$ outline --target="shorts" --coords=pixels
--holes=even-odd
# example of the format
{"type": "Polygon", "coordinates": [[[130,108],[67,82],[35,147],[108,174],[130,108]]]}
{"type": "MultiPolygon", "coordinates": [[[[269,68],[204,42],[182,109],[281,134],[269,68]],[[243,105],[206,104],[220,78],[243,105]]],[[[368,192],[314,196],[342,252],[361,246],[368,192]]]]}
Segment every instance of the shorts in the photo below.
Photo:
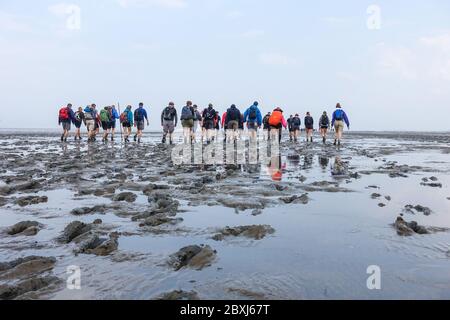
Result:
{"type": "Polygon", "coordinates": [[[77,129],[80,129],[82,124],[81,120],[80,122],[75,122],[74,124],[77,129]]]}
{"type": "Polygon", "coordinates": [[[344,128],[344,122],[341,120],[337,120],[339,121],[335,121],[334,128],[335,126],[335,131],[342,131],[344,128]]]}
{"type": "Polygon", "coordinates": [[[62,121],[61,123],[63,130],[65,130],[70,131],[71,127],[71,121],[69,120],[65,120],[67,121],[62,121]]]}
{"type": "Polygon", "coordinates": [[[171,134],[173,133],[175,129],[175,125],[173,121],[169,121],[165,120],[163,122],[163,130],[165,134],[169,133],[171,134]]]}
{"type": "Polygon", "coordinates": [[[291,130],[293,131],[291,132],[300,131],[300,127],[293,127],[291,130]]]}
{"type": "Polygon", "coordinates": [[[238,130],[239,128],[239,122],[235,120],[232,120],[228,122],[227,127],[228,130],[238,130]]]}
{"type": "Polygon", "coordinates": [[[107,130],[110,129],[110,123],[108,122],[103,121],[101,122],[102,128],[103,130],[107,130]]]}
{"type": "Polygon", "coordinates": [[[293,128],[289,128],[289,132],[294,132],[296,130],[293,128]]]}
{"type": "Polygon", "coordinates": [[[137,130],[141,130],[140,131],[144,130],[145,126],[145,121],[143,120],[139,120],[141,121],[136,121],[136,124],[137,130]]]}
{"type": "Polygon", "coordinates": [[[86,126],[88,131],[96,130],[95,129],[95,121],[93,120],[86,120],[86,126]]]}
{"type": "Polygon", "coordinates": [[[193,119],[188,119],[190,120],[181,120],[182,126],[184,128],[193,128],[194,124],[194,123],[193,119]]]}
{"type": "Polygon", "coordinates": [[[214,121],[212,120],[205,120],[204,123],[204,127],[206,130],[210,130],[214,129],[214,121]]]}
{"type": "Polygon", "coordinates": [[[126,121],[122,123],[122,126],[125,128],[131,128],[132,126],[130,122],[126,121]]]}
{"type": "Polygon", "coordinates": [[[328,126],[321,126],[320,129],[328,129],[328,126]]]}
{"type": "Polygon", "coordinates": [[[94,126],[94,130],[95,130],[99,129],[99,125],[98,122],[95,122],[94,126]]]}
{"type": "Polygon", "coordinates": [[[258,127],[257,123],[255,122],[248,122],[247,125],[248,130],[252,130],[257,131],[258,127]]]}
{"type": "Polygon", "coordinates": [[[111,121],[109,124],[109,128],[111,129],[115,129],[116,127],[116,121],[111,121]]]}
{"type": "Polygon", "coordinates": [[[313,130],[314,129],[313,126],[308,126],[304,129],[309,130],[313,130]]]}

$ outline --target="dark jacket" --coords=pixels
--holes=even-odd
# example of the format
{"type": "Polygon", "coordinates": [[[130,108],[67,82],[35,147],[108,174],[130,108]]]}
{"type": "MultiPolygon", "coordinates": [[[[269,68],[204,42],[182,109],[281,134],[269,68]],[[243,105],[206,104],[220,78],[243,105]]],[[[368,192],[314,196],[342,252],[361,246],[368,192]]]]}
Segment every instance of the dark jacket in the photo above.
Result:
{"type": "Polygon", "coordinates": [[[175,126],[177,126],[178,120],[177,110],[173,107],[167,107],[162,111],[161,116],[161,123],[162,125],[164,121],[175,121],[175,126]]]}
{"type": "Polygon", "coordinates": [[[308,129],[313,129],[314,125],[314,121],[312,117],[310,116],[306,116],[304,120],[304,124],[307,130],[308,129]]]}

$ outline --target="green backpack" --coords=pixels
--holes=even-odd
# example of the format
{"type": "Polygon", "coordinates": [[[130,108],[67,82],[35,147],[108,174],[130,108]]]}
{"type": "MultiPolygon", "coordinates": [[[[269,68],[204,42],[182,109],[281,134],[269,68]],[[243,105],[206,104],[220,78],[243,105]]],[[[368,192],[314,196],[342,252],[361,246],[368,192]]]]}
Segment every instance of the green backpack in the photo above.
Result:
{"type": "Polygon", "coordinates": [[[103,109],[103,110],[100,111],[100,120],[103,122],[109,122],[109,115],[108,111],[103,109]]]}

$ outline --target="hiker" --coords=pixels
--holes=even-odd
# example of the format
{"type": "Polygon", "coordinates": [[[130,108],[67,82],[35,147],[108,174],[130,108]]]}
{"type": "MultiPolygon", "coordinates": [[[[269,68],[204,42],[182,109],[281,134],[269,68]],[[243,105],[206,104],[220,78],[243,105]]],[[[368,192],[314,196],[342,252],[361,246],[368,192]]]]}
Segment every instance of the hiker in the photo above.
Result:
{"type": "Polygon", "coordinates": [[[320,118],[319,122],[319,126],[320,132],[324,145],[326,142],[327,132],[330,126],[330,121],[326,111],[325,110],[320,118]]]}
{"type": "Polygon", "coordinates": [[[182,124],[183,129],[184,141],[185,144],[192,143],[193,139],[193,131],[195,112],[191,101],[187,101],[186,106],[183,107],[182,110],[180,119],[182,124]]]}
{"type": "Polygon", "coordinates": [[[96,105],[94,105],[94,110],[96,111],[95,128],[94,132],[94,136],[93,140],[96,141],[96,137],[99,133],[100,131],[101,121],[99,113],[96,108],[96,105]]]}
{"type": "Polygon", "coordinates": [[[301,121],[299,115],[300,114],[294,114],[296,115],[292,118],[291,125],[294,142],[297,142],[300,134],[301,121]]]}
{"type": "Polygon", "coordinates": [[[116,126],[116,121],[121,118],[120,117],[116,109],[115,105],[112,105],[110,111],[110,125],[111,141],[114,141],[114,138],[116,126]]]}
{"type": "Polygon", "coordinates": [[[67,138],[69,134],[69,132],[71,128],[71,123],[75,121],[75,116],[73,111],[72,110],[72,104],[69,103],[67,106],[63,107],[59,110],[58,124],[62,126],[63,130],[63,134],[61,136],[61,141],[67,142],[67,138]]]}
{"type": "Polygon", "coordinates": [[[128,105],[124,112],[121,114],[120,119],[121,124],[124,130],[124,140],[126,143],[129,142],[129,136],[131,135],[133,124],[134,118],[131,105],[128,105]]]}
{"type": "Polygon", "coordinates": [[[249,107],[244,113],[244,118],[243,122],[247,124],[247,128],[249,132],[249,136],[251,140],[252,139],[256,140],[257,136],[257,130],[261,127],[262,123],[262,116],[260,111],[258,107],[259,103],[255,101],[252,106],[249,107]]]}
{"type": "Polygon", "coordinates": [[[227,110],[226,120],[227,128],[227,140],[228,142],[237,140],[238,135],[238,131],[240,126],[241,120],[241,113],[234,104],[227,110]]]}
{"type": "Polygon", "coordinates": [[[342,134],[343,136],[344,125],[344,121],[347,126],[348,129],[350,129],[350,123],[348,118],[345,112],[342,108],[340,104],[341,103],[337,103],[336,108],[332,116],[332,121],[331,126],[335,128],[335,138],[334,145],[338,144],[339,145],[341,144],[342,134]]]}
{"type": "Polygon", "coordinates": [[[103,131],[103,136],[102,141],[105,142],[106,142],[111,128],[111,113],[110,111],[111,107],[107,106],[108,107],[104,107],[100,112],[100,116],[101,124],[103,131]]]}
{"type": "Polygon", "coordinates": [[[85,124],[88,131],[88,142],[90,142],[94,141],[95,137],[95,128],[97,120],[97,113],[95,108],[95,104],[91,104],[93,105],[87,106],[84,110],[84,114],[85,124]]]}
{"type": "Polygon", "coordinates": [[[263,119],[263,126],[264,140],[269,140],[270,127],[269,120],[271,115],[271,111],[270,113],[269,111],[263,119]]]}
{"type": "Polygon", "coordinates": [[[227,117],[227,111],[225,111],[222,116],[222,118],[221,122],[222,128],[224,132],[224,137],[223,141],[225,142],[226,140],[227,123],[226,121],[227,117]]]}
{"type": "Polygon", "coordinates": [[[209,104],[207,109],[204,110],[202,115],[203,119],[203,124],[206,136],[206,140],[208,144],[210,143],[214,134],[214,119],[216,115],[216,111],[214,109],[212,104],[209,104]]]}
{"type": "Polygon", "coordinates": [[[293,115],[290,115],[290,116],[287,120],[289,135],[290,140],[292,143],[293,139],[293,134],[292,125],[293,115]]]}
{"type": "Polygon", "coordinates": [[[176,126],[177,126],[178,122],[178,117],[174,102],[170,102],[168,106],[162,111],[161,116],[161,125],[163,128],[164,135],[163,133],[162,143],[165,144],[166,142],[166,136],[169,135],[169,140],[170,144],[173,144],[173,141],[172,136],[176,126]]]}
{"type": "Polygon", "coordinates": [[[75,140],[79,139],[80,141],[82,140],[81,133],[81,129],[80,131],[81,125],[84,123],[86,125],[84,116],[83,109],[82,107],[79,107],[77,111],[75,113],[75,119],[74,124],[76,128],[74,140],[75,140]]]}
{"type": "Polygon", "coordinates": [[[287,124],[285,119],[283,115],[283,112],[281,108],[278,107],[273,110],[269,119],[270,131],[270,139],[275,141],[278,137],[278,142],[281,142],[282,134],[282,128],[287,128],[287,124]]]}
{"type": "Polygon", "coordinates": [[[194,123],[193,130],[194,142],[196,142],[196,137],[198,129],[200,128],[202,129],[202,133],[203,135],[202,116],[199,110],[197,105],[195,105],[193,106],[194,110],[194,123]]]}
{"type": "Polygon", "coordinates": [[[217,141],[219,135],[221,120],[221,116],[220,118],[219,112],[216,111],[216,114],[214,120],[214,127],[215,131],[214,140],[217,141]]]}
{"type": "Polygon", "coordinates": [[[137,132],[134,137],[134,141],[136,141],[139,143],[141,142],[141,138],[143,133],[143,131],[145,128],[145,121],[147,122],[147,126],[149,126],[149,122],[147,113],[145,109],[144,108],[144,104],[141,102],[139,105],[138,109],[135,110],[134,115],[134,125],[137,129],[137,132]]]}
{"type": "Polygon", "coordinates": [[[307,112],[305,117],[304,122],[306,134],[306,142],[313,142],[313,135],[314,125],[314,121],[311,115],[310,116],[310,112],[307,112]]]}

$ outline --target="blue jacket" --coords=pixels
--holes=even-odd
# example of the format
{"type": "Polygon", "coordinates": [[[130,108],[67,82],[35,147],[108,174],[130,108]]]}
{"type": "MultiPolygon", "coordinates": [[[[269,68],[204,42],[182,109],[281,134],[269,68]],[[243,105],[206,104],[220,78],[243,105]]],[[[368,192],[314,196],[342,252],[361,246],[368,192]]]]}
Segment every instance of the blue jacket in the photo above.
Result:
{"type": "Polygon", "coordinates": [[[119,119],[120,119],[120,117],[116,109],[114,107],[112,110],[112,117],[111,121],[115,121],[114,122],[119,119]]]}
{"type": "Polygon", "coordinates": [[[135,116],[135,121],[138,121],[139,116],[140,116],[144,119],[148,121],[148,118],[146,110],[142,107],[138,107],[140,108],[136,109],[134,114],[135,116]]]}
{"type": "Polygon", "coordinates": [[[127,114],[127,122],[131,123],[129,124],[132,125],[134,124],[134,119],[133,112],[131,111],[132,110],[127,108],[124,112],[128,113],[127,114]]]}
{"type": "Polygon", "coordinates": [[[335,121],[339,121],[336,118],[336,113],[339,112],[337,111],[342,112],[342,117],[348,128],[350,125],[350,124],[347,116],[344,110],[340,109],[338,109],[333,112],[332,121],[331,127],[332,126],[333,127],[335,123],[335,121]]]}
{"type": "Polygon", "coordinates": [[[260,127],[262,124],[262,115],[258,107],[254,105],[253,105],[247,109],[244,114],[244,123],[251,122],[256,122],[260,127]],[[250,113],[254,108],[256,111],[256,120],[250,120],[249,117],[250,113]]]}

